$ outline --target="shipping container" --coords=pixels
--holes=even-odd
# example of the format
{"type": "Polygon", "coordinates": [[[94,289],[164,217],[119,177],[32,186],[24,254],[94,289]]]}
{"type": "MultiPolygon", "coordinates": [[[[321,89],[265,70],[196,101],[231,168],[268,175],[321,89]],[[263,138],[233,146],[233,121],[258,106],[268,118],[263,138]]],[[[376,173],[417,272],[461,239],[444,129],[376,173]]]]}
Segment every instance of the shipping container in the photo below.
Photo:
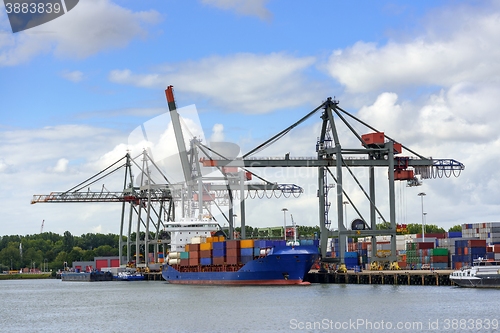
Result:
{"type": "Polygon", "coordinates": [[[240,243],[241,248],[253,248],[254,246],[254,240],[252,239],[244,239],[246,240],[241,240],[240,243]]]}
{"type": "Polygon", "coordinates": [[[212,243],[201,243],[200,246],[200,251],[212,250],[212,243]]]}
{"type": "Polygon", "coordinates": [[[202,250],[198,253],[200,254],[200,258],[211,258],[212,256],[212,250],[202,250]]]}
{"type": "Polygon", "coordinates": [[[203,258],[200,258],[200,264],[203,265],[212,265],[212,258],[208,257],[209,258],[205,257],[201,257],[203,258]]]}
{"type": "Polygon", "coordinates": [[[237,256],[227,256],[226,259],[226,263],[229,265],[237,265],[239,262],[239,257],[237,256]]]}
{"type": "Polygon", "coordinates": [[[253,247],[251,248],[243,248],[243,246],[240,250],[240,254],[242,257],[245,256],[252,256],[253,258],[253,247]]]}

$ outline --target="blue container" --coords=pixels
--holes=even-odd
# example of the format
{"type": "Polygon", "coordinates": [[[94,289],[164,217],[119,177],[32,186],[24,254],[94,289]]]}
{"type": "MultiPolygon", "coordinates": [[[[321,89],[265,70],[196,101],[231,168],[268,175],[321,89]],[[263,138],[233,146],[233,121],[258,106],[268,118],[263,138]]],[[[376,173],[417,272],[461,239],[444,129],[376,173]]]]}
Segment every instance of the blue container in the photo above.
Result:
{"type": "Polygon", "coordinates": [[[313,241],[313,245],[319,247],[320,240],[318,239],[314,239],[313,241]]]}
{"type": "Polygon", "coordinates": [[[225,249],[226,247],[226,242],[213,242],[212,244],[212,248],[213,250],[218,249],[225,249]]]}
{"type": "Polygon", "coordinates": [[[357,252],[356,252],[345,252],[345,258],[356,258],[357,260],[358,254],[357,252]]]}
{"type": "Polygon", "coordinates": [[[212,258],[200,258],[200,264],[203,265],[212,265],[212,258]]]}
{"type": "Polygon", "coordinates": [[[275,241],[275,245],[273,246],[280,247],[285,247],[286,245],[286,241],[284,240],[277,240],[279,241],[275,241]]]}
{"type": "Polygon", "coordinates": [[[484,255],[482,256],[486,255],[486,248],[476,248],[474,247],[469,249],[469,253],[473,255],[484,255]]]}
{"type": "Polygon", "coordinates": [[[216,249],[215,247],[212,251],[212,256],[215,257],[224,257],[226,254],[226,250],[225,248],[221,249],[216,249]]]}
{"type": "Polygon", "coordinates": [[[266,241],[264,240],[254,240],[254,247],[256,247],[261,248],[266,246],[266,241]]]}
{"type": "Polygon", "coordinates": [[[254,247],[253,254],[255,256],[260,256],[260,249],[261,251],[260,247],[254,247]]]}
{"type": "Polygon", "coordinates": [[[242,255],[240,259],[241,259],[241,263],[244,264],[245,264],[253,260],[253,255],[249,256],[244,256],[242,255]]]}
{"type": "Polygon", "coordinates": [[[435,263],[431,264],[431,266],[433,269],[446,269],[448,268],[448,264],[446,263],[435,263]]]}
{"type": "Polygon", "coordinates": [[[241,248],[240,250],[240,254],[242,257],[245,256],[249,256],[253,257],[253,248],[241,248]]]}

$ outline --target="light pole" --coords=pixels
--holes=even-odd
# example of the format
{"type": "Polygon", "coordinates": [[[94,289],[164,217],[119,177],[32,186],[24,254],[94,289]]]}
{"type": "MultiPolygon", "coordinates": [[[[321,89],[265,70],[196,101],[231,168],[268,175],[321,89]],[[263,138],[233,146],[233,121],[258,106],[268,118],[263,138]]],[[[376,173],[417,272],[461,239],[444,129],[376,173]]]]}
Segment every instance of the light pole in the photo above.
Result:
{"type": "Polygon", "coordinates": [[[48,259],[44,259],[44,272],[47,272],[48,264],[47,266],[48,259]]]}
{"type": "Polygon", "coordinates": [[[282,210],[284,214],[284,239],[286,242],[286,213],[288,210],[287,208],[283,208],[282,210]]]}
{"type": "MultiPolygon", "coordinates": [[[[233,226],[236,227],[236,222],[237,214],[233,214],[233,226]]],[[[243,232],[242,231],[240,226],[240,237],[239,237],[241,240],[241,236],[243,232]]],[[[234,234],[233,237],[234,238],[235,238],[234,234]]],[[[236,233],[235,231],[234,233],[236,233]]]]}
{"type": "Polygon", "coordinates": [[[421,204],[422,222],[422,242],[425,242],[425,237],[424,220],[424,206],[423,199],[426,194],[427,193],[422,192],[417,195],[421,197],[421,204]]]}
{"type": "Polygon", "coordinates": [[[345,224],[345,227],[348,228],[347,223],[347,210],[346,208],[349,203],[348,201],[343,201],[344,207],[345,224]]]}
{"type": "Polygon", "coordinates": [[[10,258],[11,264],[10,270],[12,271],[13,269],[13,261],[12,257],[10,258]]]}

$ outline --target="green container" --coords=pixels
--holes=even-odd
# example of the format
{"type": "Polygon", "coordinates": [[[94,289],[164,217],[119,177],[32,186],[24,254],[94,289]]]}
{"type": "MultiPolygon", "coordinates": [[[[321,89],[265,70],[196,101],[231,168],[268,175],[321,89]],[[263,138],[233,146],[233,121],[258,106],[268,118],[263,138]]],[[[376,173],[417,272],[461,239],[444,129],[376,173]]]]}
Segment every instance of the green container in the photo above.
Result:
{"type": "Polygon", "coordinates": [[[189,252],[180,252],[180,259],[189,259],[189,252]]]}
{"type": "Polygon", "coordinates": [[[446,248],[436,248],[431,250],[431,255],[434,256],[447,256],[448,254],[448,249],[446,248]]]}

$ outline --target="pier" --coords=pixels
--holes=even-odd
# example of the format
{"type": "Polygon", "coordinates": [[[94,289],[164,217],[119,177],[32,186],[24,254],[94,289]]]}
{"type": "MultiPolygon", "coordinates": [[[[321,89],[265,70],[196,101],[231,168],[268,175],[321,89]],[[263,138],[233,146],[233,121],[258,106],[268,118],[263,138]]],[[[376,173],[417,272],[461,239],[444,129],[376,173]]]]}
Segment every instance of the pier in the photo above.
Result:
{"type": "Polygon", "coordinates": [[[345,273],[328,272],[322,273],[318,271],[311,271],[305,276],[305,281],[313,283],[328,283],[351,284],[367,284],[390,285],[417,285],[440,286],[450,286],[454,284],[449,280],[449,276],[452,270],[441,270],[437,271],[421,270],[404,270],[368,271],[359,272],[349,271],[345,273]]]}

